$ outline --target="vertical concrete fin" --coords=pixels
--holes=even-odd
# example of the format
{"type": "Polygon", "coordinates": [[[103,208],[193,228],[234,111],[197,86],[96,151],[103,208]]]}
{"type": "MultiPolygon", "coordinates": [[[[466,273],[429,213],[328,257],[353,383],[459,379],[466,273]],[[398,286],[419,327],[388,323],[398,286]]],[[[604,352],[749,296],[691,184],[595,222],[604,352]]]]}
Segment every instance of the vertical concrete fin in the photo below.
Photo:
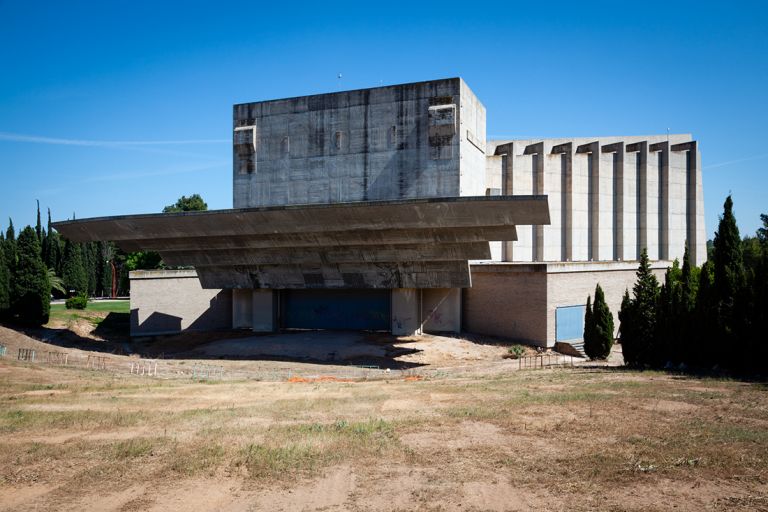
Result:
{"type": "MultiPolygon", "coordinates": [[[[540,142],[526,146],[524,154],[532,156],[531,163],[531,193],[534,195],[542,194],[544,189],[544,142],[540,142]]],[[[542,261],[544,250],[544,234],[542,225],[533,225],[531,228],[532,238],[531,243],[532,257],[532,261],[542,261]]]]}
{"type": "Polygon", "coordinates": [[[636,252],[635,259],[639,259],[642,250],[648,248],[648,207],[647,203],[648,195],[648,183],[647,168],[648,146],[647,141],[642,141],[625,146],[626,151],[636,153],[635,166],[636,188],[636,252]]]}
{"type": "MultiPolygon", "coordinates": [[[[514,143],[510,142],[496,147],[494,155],[502,157],[501,184],[501,191],[502,195],[512,195],[514,191],[513,174],[512,170],[514,150],[514,143]]],[[[501,257],[502,261],[513,261],[513,241],[506,241],[502,243],[502,252],[501,257]]]]}
{"type": "Polygon", "coordinates": [[[613,153],[613,205],[612,209],[613,215],[613,259],[619,261],[624,259],[624,215],[625,211],[624,196],[625,185],[624,184],[624,142],[617,142],[602,147],[602,153],[613,153]]]}
{"type": "Polygon", "coordinates": [[[685,164],[685,199],[686,203],[685,212],[685,225],[686,241],[689,252],[689,263],[696,266],[699,259],[699,244],[697,222],[700,213],[697,192],[699,186],[700,170],[698,165],[699,159],[697,141],[686,142],[688,143],[677,144],[670,147],[671,151],[678,151],[685,152],[686,161],[685,164]]]}
{"type": "Polygon", "coordinates": [[[650,152],[657,152],[658,164],[658,223],[657,227],[658,237],[658,260],[669,260],[670,205],[669,200],[670,180],[669,157],[669,142],[665,141],[649,145],[650,152]]]}
{"type": "Polygon", "coordinates": [[[560,242],[561,256],[561,261],[571,261],[573,256],[572,246],[573,242],[573,217],[572,213],[573,207],[573,181],[572,177],[573,169],[573,143],[569,142],[563,144],[552,146],[551,154],[561,154],[561,168],[560,172],[561,180],[561,203],[560,207],[561,217],[561,238],[560,242]]]}
{"type": "Polygon", "coordinates": [[[591,143],[578,146],[576,152],[587,155],[587,180],[588,210],[587,214],[588,218],[587,235],[588,240],[587,259],[591,261],[599,259],[600,233],[600,202],[599,185],[600,173],[599,142],[596,141],[591,143]]]}

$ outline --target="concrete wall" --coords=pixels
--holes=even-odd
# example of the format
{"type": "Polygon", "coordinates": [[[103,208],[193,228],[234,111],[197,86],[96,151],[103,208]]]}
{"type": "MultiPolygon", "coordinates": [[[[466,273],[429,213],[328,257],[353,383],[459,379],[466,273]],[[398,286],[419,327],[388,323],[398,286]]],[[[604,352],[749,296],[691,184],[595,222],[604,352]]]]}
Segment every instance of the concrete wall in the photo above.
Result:
{"type": "Polygon", "coordinates": [[[130,273],[131,289],[130,308],[131,306],[130,329],[131,336],[138,336],[176,333],[184,330],[201,331],[209,330],[230,329],[232,325],[232,290],[202,289],[195,270],[158,270],[156,271],[135,271],[130,273]]]}
{"type": "Polygon", "coordinates": [[[486,166],[486,182],[493,183],[500,180],[504,195],[546,194],[549,200],[551,224],[547,226],[518,226],[518,241],[505,243],[497,261],[524,262],[547,261],[636,261],[642,249],[647,248],[650,260],[682,259],[687,239],[693,261],[699,266],[706,258],[706,242],[700,156],[697,143],[686,134],[652,136],[510,140],[487,142],[486,153],[490,156],[486,166]]]}
{"type": "Polygon", "coordinates": [[[296,204],[309,204],[484,194],[485,161],[482,150],[485,146],[485,109],[460,78],[433,81],[237,105],[234,109],[234,208],[296,204]]]}
{"type": "Polygon", "coordinates": [[[425,289],[421,290],[422,296],[422,322],[423,330],[427,332],[460,332],[462,325],[462,289],[458,288],[447,288],[441,289],[425,289]]]}

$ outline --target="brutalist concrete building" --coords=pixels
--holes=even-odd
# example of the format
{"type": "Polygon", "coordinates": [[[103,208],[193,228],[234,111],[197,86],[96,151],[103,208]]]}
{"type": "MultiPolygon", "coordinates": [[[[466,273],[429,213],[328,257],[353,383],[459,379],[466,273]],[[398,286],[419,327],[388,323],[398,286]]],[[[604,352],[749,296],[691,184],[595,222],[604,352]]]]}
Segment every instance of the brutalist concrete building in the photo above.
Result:
{"type": "Polygon", "coordinates": [[[401,335],[432,331],[465,331],[499,336],[543,346],[580,339],[586,298],[599,282],[614,313],[625,289],[632,286],[640,252],[646,247],[658,273],[682,256],[687,241],[691,260],[698,265],[705,259],[703,196],[699,148],[690,135],[679,135],[486,141],[486,109],[461,78],[235,105],[233,128],[233,210],[124,216],[61,222],[54,226],[75,241],[113,240],[125,250],[159,251],[167,265],[194,269],[133,272],[131,276],[132,335],[145,335],[209,329],[383,329],[401,335]]]}

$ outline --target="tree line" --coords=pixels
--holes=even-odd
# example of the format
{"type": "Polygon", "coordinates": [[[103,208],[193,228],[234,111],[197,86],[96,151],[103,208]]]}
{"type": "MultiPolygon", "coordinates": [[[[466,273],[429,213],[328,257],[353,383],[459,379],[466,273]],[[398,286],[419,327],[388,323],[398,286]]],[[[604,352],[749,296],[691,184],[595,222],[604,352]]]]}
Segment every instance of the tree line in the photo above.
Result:
{"type": "Polygon", "coordinates": [[[681,267],[677,261],[666,272],[661,284],[651,271],[646,250],[642,254],[632,294],[625,292],[619,314],[619,337],[625,362],[628,366],[639,367],[718,370],[725,369],[741,373],[764,374],[768,368],[768,342],[764,332],[768,313],[768,215],[761,214],[762,227],[757,230],[756,236],[741,238],[733,210],[733,202],[730,194],[725,200],[723,212],[706,262],[699,268],[690,263],[687,246],[681,267]]]}
{"type": "MultiPolygon", "coordinates": [[[[128,273],[133,270],[163,268],[160,256],[150,252],[124,253],[112,242],[106,241],[79,243],[65,239],[51,226],[51,212],[48,208],[47,226],[42,226],[39,202],[38,201],[36,227],[27,226],[17,234],[11,218],[6,231],[0,230],[0,319],[14,321],[24,324],[41,325],[48,322],[50,297],[60,298],[76,295],[85,295],[91,297],[105,297],[129,294],[128,273]]],[[[189,197],[183,196],[175,203],[164,208],[164,213],[207,209],[207,205],[197,193],[189,197]]]]}

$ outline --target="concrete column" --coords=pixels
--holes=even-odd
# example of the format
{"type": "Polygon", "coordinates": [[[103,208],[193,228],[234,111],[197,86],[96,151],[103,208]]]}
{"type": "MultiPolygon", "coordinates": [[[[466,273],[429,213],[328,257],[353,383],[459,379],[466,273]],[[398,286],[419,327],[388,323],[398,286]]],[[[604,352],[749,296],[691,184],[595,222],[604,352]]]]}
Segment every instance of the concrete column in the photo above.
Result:
{"type": "Polygon", "coordinates": [[[246,329],[252,327],[252,295],[250,289],[232,289],[232,329],[246,329]]]}
{"type": "Polygon", "coordinates": [[[393,335],[400,336],[409,336],[422,334],[421,323],[421,290],[417,289],[410,288],[406,289],[391,289],[391,331],[393,335]]]}
{"type": "Polygon", "coordinates": [[[669,153],[669,142],[665,141],[649,145],[649,151],[653,152],[657,152],[658,166],[658,250],[658,260],[669,260],[670,206],[670,198],[669,194],[670,184],[669,153]]]}
{"type": "Polygon", "coordinates": [[[641,253],[644,248],[648,250],[648,174],[647,159],[648,153],[646,140],[632,144],[628,144],[625,149],[627,153],[636,153],[635,164],[635,175],[636,183],[635,187],[636,197],[635,201],[636,209],[636,249],[635,260],[639,259],[641,253]]]}
{"type": "Polygon", "coordinates": [[[705,255],[700,254],[700,246],[703,241],[699,237],[699,218],[703,216],[703,203],[699,203],[699,190],[701,186],[701,179],[697,141],[692,141],[685,143],[673,145],[670,149],[676,152],[685,152],[685,233],[689,254],[689,262],[694,265],[700,265],[699,261],[705,259],[705,255]]]}
{"type": "Polygon", "coordinates": [[[276,329],[276,291],[269,289],[256,289],[254,290],[249,290],[252,294],[252,330],[255,332],[274,332],[276,329]]]}
{"type": "MultiPolygon", "coordinates": [[[[494,155],[502,157],[501,174],[501,195],[513,195],[513,174],[512,170],[514,145],[513,143],[507,143],[496,147],[494,155]]],[[[513,242],[509,241],[502,242],[501,261],[513,261],[513,242]]]]}
{"type": "MultiPolygon", "coordinates": [[[[524,153],[526,155],[531,155],[531,194],[536,195],[542,194],[544,189],[544,157],[543,142],[526,146],[524,153]]],[[[533,225],[531,228],[531,261],[542,261],[544,250],[544,238],[542,225],[533,225]]]]}
{"type": "Polygon", "coordinates": [[[602,147],[602,153],[612,153],[613,157],[613,169],[612,192],[613,202],[612,206],[613,250],[613,260],[624,260],[624,213],[625,209],[624,200],[624,193],[625,189],[624,180],[624,142],[617,142],[617,143],[606,145],[602,147]]]}
{"type": "Polygon", "coordinates": [[[461,332],[461,288],[434,288],[436,289],[422,289],[422,326],[424,331],[431,332],[461,332]]]}
{"type": "Polygon", "coordinates": [[[560,223],[561,229],[560,244],[561,252],[560,261],[571,261],[573,257],[572,245],[573,241],[573,181],[572,176],[573,170],[572,166],[573,150],[573,145],[571,142],[553,146],[551,154],[560,154],[561,158],[561,167],[560,171],[561,183],[560,223]]]}
{"type": "Polygon", "coordinates": [[[576,154],[585,154],[587,159],[587,260],[592,261],[599,260],[600,234],[600,164],[599,144],[598,141],[578,146],[576,150],[576,154]]]}

